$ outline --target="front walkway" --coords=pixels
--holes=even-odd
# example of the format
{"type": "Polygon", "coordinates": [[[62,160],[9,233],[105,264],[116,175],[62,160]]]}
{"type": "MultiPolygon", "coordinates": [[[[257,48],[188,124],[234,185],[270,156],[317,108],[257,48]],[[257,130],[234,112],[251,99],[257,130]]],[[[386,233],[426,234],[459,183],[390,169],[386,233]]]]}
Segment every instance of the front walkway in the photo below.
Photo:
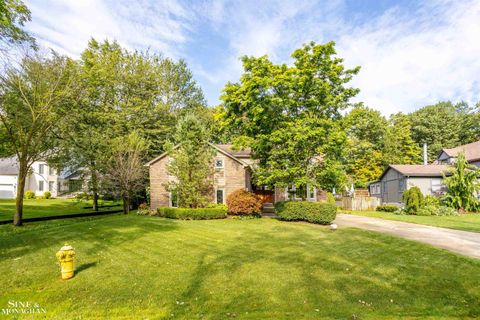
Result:
{"type": "Polygon", "coordinates": [[[480,233],[471,232],[442,228],[403,222],[387,220],[376,218],[346,214],[337,214],[337,218],[334,222],[340,227],[353,227],[390,234],[404,238],[417,241],[472,257],[480,258],[480,233]]]}

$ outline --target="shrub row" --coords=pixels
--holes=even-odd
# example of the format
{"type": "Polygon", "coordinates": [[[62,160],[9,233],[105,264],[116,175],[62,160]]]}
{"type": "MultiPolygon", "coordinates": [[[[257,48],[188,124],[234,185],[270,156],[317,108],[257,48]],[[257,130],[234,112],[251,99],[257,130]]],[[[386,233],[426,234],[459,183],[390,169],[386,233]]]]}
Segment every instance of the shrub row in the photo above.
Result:
{"type": "Polygon", "coordinates": [[[158,216],[168,218],[186,220],[196,220],[217,219],[221,219],[227,216],[227,207],[219,208],[175,208],[163,207],[157,209],[158,216]]]}
{"type": "Polygon", "coordinates": [[[325,203],[302,201],[288,201],[284,202],[278,202],[274,205],[278,216],[283,220],[290,221],[306,221],[321,224],[330,224],[336,217],[337,207],[333,204],[329,203],[325,203]]]}
{"type": "Polygon", "coordinates": [[[390,205],[386,204],[384,205],[380,205],[376,207],[376,211],[389,212],[394,212],[398,210],[398,206],[394,205],[390,205]]]}

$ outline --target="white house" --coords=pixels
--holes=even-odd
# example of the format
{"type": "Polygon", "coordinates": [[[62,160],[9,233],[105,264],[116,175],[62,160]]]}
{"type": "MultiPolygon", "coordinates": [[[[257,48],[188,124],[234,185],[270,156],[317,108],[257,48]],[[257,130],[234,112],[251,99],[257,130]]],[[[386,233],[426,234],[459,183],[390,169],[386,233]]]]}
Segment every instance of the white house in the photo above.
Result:
{"type": "MultiPolygon", "coordinates": [[[[36,196],[42,196],[46,190],[51,192],[52,197],[57,197],[82,189],[82,179],[77,173],[63,172],[58,173],[54,168],[49,166],[45,161],[35,161],[32,165],[30,172],[26,180],[25,191],[30,190],[34,192],[36,196]]],[[[18,175],[19,166],[16,157],[12,156],[7,158],[0,158],[0,198],[15,198],[17,193],[18,175]]]]}

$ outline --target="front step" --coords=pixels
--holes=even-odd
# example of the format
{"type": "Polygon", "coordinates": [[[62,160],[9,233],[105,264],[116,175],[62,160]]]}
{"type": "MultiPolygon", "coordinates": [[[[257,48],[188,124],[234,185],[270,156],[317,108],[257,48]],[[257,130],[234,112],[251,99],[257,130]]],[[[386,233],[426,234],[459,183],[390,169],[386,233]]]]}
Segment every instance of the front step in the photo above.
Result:
{"type": "Polygon", "coordinates": [[[264,203],[263,206],[262,213],[262,217],[269,217],[273,218],[277,217],[274,206],[272,203],[264,203]]]}

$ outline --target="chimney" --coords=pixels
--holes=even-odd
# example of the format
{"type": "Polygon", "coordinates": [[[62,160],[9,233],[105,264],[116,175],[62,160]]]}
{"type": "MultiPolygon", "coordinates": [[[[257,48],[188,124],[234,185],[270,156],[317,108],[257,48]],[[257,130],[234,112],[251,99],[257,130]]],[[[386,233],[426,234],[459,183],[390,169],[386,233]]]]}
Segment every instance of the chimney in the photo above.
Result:
{"type": "Polygon", "coordinates": [[[423,146],[423,163],[424,165],[428,165],[428,158],[427,147],[427,143],[424,143],[423,146]]]}

